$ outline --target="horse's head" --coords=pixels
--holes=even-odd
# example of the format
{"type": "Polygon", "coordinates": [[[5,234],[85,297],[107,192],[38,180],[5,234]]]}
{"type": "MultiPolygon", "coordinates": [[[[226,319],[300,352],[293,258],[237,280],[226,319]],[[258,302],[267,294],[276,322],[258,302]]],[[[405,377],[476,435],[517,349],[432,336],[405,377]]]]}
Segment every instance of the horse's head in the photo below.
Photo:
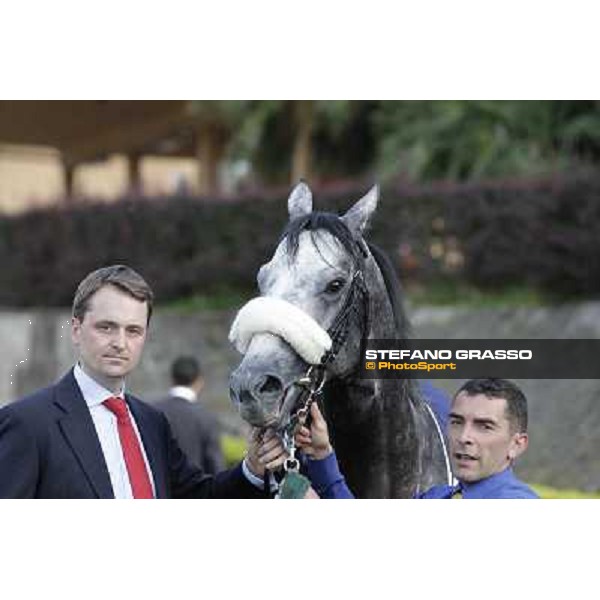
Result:
{"type": "Polygon", "coordinates": [[[361,338],[366,332],[368,316],[364,263],[369,252],[361,235],[377,205],[378,190],[375,186],[343,216],[312,211],[312,195],[307,185],[300,182],[292,192],[288,200],[290,221],[271,260],[260,268],[257,279],[261,296],[249,302],[239,313],[232,327],[230,338],[244,354],[242,362],[231,375],[230,384],[231,397],[245,420],[258,427],[286,427],[302,389],[298,383],[306,374],[311,365],[325,364],[326,376],[345,377],[358,366],[361,338]]]}

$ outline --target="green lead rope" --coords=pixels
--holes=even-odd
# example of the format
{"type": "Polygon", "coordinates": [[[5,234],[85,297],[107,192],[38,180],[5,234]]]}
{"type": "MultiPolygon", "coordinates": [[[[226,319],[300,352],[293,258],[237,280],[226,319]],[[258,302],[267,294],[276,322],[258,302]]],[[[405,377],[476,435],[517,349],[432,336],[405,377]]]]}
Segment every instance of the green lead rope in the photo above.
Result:
{"type": "Polygon", "coordinates": [[[292,470],[287,472],[280,486],[278,498],[283,499],[300,499],[304,498],[311,485],[309,480],[298,472],[292,470]]]}

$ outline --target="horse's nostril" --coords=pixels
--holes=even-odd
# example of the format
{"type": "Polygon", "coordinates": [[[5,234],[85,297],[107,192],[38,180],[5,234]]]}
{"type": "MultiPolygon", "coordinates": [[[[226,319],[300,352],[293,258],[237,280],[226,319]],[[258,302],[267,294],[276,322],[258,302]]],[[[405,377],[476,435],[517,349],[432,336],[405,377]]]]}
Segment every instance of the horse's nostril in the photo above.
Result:
{"type": "Polygon", "coordinates": [[[273,394],[280,393],[283,388],[282,382],[278,378],[271,375],[266,375],[261,378],[256,387],[256,388],[260,394],[273,394]]]}
{"type": "Polygon", "coordinates": [[[245,390],[243,390],[239,393],[238,397],[239,403],[242,405],[254,401],[254,399],[252,395],[249,391],[245,390]]]}

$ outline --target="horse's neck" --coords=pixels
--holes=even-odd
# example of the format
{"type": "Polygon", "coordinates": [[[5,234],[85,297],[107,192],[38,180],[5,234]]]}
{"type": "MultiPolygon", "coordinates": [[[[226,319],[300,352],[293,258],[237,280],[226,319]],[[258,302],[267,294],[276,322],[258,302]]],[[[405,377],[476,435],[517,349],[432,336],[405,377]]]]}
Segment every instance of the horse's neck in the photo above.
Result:
{"type": "MultiPolygon", "coordinates": [[[[398,380],[361,380],[356,373],[351,377],[333,382],[329,387],[329,396],[327,404],[328,416],[332,426],[332,435],[340,464],[351,488],[360,497],[372,497],[377,498],[410,496],[415,487],[415,479],[420,473],[420,456],[417,435],[415,409],[412,398],[413,382],[398,380]]],[[[374,293],[375,290],[385,290],[385,285],[378,269],[374,267],[366,275],[366,284],[369,291],[368,330],[366,337],[372,339],[396,338],[398,335],[391,303],[386,292],[374,293]]]]}
{"type": "Polygon", "coordinates": [[[412,495],[420,469],[420,456],[412,404],[398,380],[347,380],[334,382],[327,388],[327,418],[331,425],[332,440],[343,472],[350,487],[358,497],[384,498],[389,497],[406,497],[412,495]]]}

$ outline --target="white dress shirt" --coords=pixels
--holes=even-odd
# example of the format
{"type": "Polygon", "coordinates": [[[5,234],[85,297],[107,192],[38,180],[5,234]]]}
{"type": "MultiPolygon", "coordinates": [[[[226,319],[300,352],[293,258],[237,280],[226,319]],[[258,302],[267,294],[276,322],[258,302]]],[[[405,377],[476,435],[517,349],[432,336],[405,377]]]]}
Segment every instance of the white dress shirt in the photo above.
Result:
{"type": "MultiPolygon", "coordinates": [[[[120,499],[132,499],[133,495],[118,432],[116,416],[101,403],[111,397],[124,398],[124,387],[118,394],[114,394],[109,390],[105,388],[84,372],[78,363],[74,369],[74,376],[90,412],[100,443],[108,470],[115,498],[120,499]]],[[[127,407],[134,430],[138,439],[150,478],[154,496],[156,492],[152,473],[141,437],[133,415],[127,407]]]]}
{"type": "Polygon", "coordinates": [[[169,396],[174,397],[181,398],[186,400],[191,403],[196,402],[198,398],[196,392],[191,388],[187,386],[173,386],[169,391],[169,396]]]}

